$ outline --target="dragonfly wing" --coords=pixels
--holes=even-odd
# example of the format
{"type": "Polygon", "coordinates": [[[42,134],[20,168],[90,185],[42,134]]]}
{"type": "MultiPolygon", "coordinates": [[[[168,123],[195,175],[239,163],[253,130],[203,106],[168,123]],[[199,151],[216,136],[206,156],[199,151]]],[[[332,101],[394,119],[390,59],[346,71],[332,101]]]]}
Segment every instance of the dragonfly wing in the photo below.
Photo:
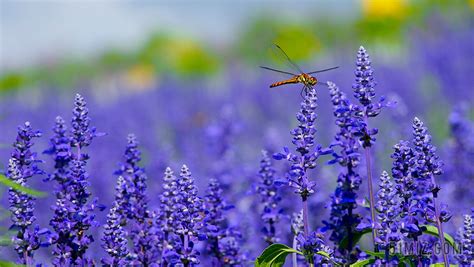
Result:
{"type": "Polygon", "coordinates": [[[296,76],[296,74],[288,72],[275,69],[263,66],[260,66],[261,68],[276,72],[280,73],[287,74],[291,75],[296,76]]]}
{"type": "Polygon", "coordinates": [[[275,50],[277,50],[276,54],[279,54],[286,59],[286,62],[288,62],[292,68],[293,68],[299,72],[300,73],[304,73],[300,67],[294,62],[291,59],[286,53],[279,45],[275,44],[274,44],[276,48],[275,50]]]}
{"type": "Polygon", "coordinates": [[[338,66],[330,68],[314,71],[306,73],[308,74],[313,74],[327,71],[339,68],[338,66]]]}

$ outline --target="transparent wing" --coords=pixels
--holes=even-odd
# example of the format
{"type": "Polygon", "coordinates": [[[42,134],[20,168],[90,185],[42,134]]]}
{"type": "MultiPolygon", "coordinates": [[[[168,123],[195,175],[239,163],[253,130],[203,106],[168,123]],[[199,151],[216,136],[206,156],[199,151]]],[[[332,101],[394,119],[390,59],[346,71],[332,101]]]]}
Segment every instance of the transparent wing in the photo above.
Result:
{"type": "Polygon", "coordinates": [[[288,55],[279,45],[275,44],[271,46],[270,51],[270,55],[272,60],[277,64],[278,68],[280,68],[280,66],[286,66],[290,71],[291,72],[295,72],[299,74],[303,73],[302,69],[293,61],[291,59],[288,55]]]}
{"type": "Polygon", "coordinates": [[[327,71],[339,68],[338,66],[330,68],[314,71],[306,73],[308,74],[313,74],[327,71]]]}
{"type": "Polygon", "coordinates": [[[286,74],[293,75],[291,76],[296,76],[296,74],[289,72],[279,70],[263,66],[260,66],[261,68],[276,72],[286,74]]]}

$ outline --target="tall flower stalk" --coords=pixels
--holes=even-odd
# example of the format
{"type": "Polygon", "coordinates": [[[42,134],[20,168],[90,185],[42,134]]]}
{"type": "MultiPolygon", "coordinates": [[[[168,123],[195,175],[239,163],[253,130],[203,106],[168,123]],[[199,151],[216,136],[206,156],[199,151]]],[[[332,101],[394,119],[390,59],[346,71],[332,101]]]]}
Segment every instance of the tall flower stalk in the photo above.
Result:
{"type": "Polygon", "coordinates": [[[211,262],[213,266],[233,266],[243,264],[244,258],[241,252],[239,241],[241,237],[240,232],[229,226],[227,221],[224,216],[224,212],[234,207],[227,203],[223,196],[223,191],[219,182],[215,179],[210,179],[210,181],[204,199],[204,206],[206,214],[203,225],[207,236],[206,245],[206,254],[212,257],[211,262]]]}
{"type": "Polygon", "coordinates": [[[277,231],[276,224],[280,221],[282,210],[277,206],[281,200],[281,196],[275,182],[275,171],[272,165],[271,159],[268,155],[268,151],[262,151],[262,158],[260,162],[260,169],[258,174],[259,180],[256,186],[256,190],[260,197],[261,202],[263,206],[263,209],[261,213],[261,218],[264,223],[262,231],[264,235],[264,239],[269,245],[278,242],[277,231]]]}
{"type": "Polygon", "coordinates": [[[61,117],[57,117],[53,130],[54,134],[50,141],[51,147],[44,152],[53,155],[55,162],[55,170],[47,179],[56,181],[56,201],[52,208],[55,216],[49,222],[55,231],[53,241],[55,245],[53,249],[53,266],[68,266],[72,264],[83,265],[89,265],[94,263],[85,254],[89,246],[93,241],[92,235],[87,233],[90,227],[97,225],[94,212],[97,200],[89,201],[91,194],[88,189],[89,185],[89,176],[85,169],[89,157],[85,151],[95,137],[102,135],[96,133],[95,128],[90,127],[90,120],[86,103],[83,97],[78,94],[75,98],[70,132],[68,132],[65,122],[61,117]]]}
{"type": "Polygon", "coordinates": [[[385,252],[385,264],[399,264],[395,260],[391,259],[389,253],[391,246],[400,240],[401,236],[398,231],[398,224],[396,220],[398,213],[399,205],[395,189],[389,175],[386,171],[383,171],[380,178],[379,189],[377,193],[378,201],[377,199],[376,209],[378,213],[377,217],[379,222],[376,227],[378,236],[377,237],[376,242],[385,252]]]}
{"type": "MultiPolygon", "coordinates": [[[[302,102],[300,110],[297,114],[298,126],[290,132],[293,135],[292,142],[296,147],[296,153],[291,152],[286,146],[284,152],[274,154],[274,159],[279,160],[286,159],[291,165],[289,173],[287,173],[287,184],[291,187],[295,188],[295,192],[301,197],[303,214],[303,234],[299,241],[313,244],[313,240],[310,236],[308,214],[308,199],[314,192],[316,185],[314,181],[310,180],[308,171],[315,168],[320,155],[330,153],[329,149],[322,149],[321,145],[315,145],[315,137],[316,130],[315,123],[317,115],[315,111],[317,106],[317,96],[314,88],[308,88],[302,102]]],[[[314,265],[313,254],[315,252],[311,249],[305,251],[305,256],[310,266],[314,265]]],[[[302,246],[303,249],[315,246],[302,246]]]]}
{"type": "Polygon", "coordinates": [[[361,105],[360,109],[356,115],[362,119],[363,123],[361,123],[358,135],[360,136],[360,140],[364,149],[366,164],[368,190],[369,194],[370,208],[372,231],[372,236],[375,250],[378,250],[375,243],[376,237],[376,230],[374,226],[376,222],[376,216],[372,174],[372,169],[371,148],[375,141],[375,136],[378,131],[376,128],[369,128],[369,118],[375,117],[380,113],[381,109],[384,105],[383,103],[384,99],[383,98],[378,102],[374,102],[375,94],[374,88],[376,84],[374,80],[373,73],[369,56],[365,48],[361,46],[358,51],[356,65],[355,75],[356,77],[355,82],[352,86],[355,98],[357,98],[361,105]]]}
{"type": "Polygon", "coordinates": [[[296,153],[292,153],[286,146],[284,152],[274,154],[274,159],[279,160],[286,159],[291,165],[289,173],[287,175],[287,184],[295,189],[295,192],[301,197],[303,209],[304,235],[308,236],[309,232],[308,217],[308,197],[313,194],[316,186],[315,182],[309,179],[308,175],[308,171],[315,168],[317,159],[320,155],[329,153],[329,151],[322,149],[320,145],[315,145],[314,136],[316,132],[315,123],[317,116],[315,111],[317,106],[317,98],[315,88],[308,88],[307,93],[301,103],[301,108],[296,117],[298,121],[298,126],[290,132],[293,135],[292,142],[296,147],[296,153]]]}
{"type": "Polygon", "coordinates": [[[348,257],[351,262],[357,259],[351,259],[354,245],[354,233],[356,226],[361,222],[361,216],[355,212],[356,206],[357,192],[361,183],[360,177],[357,171],[358,166],[360,163],[359,144],[356,136],[356,132],[359,122],[355,116],[356,107],[350,103],[345,94],[332,82],[328,82],[333,108],[333,113],[336,119],[336,124],[339,129],[335,136],[331,146],[333,150],[333,159],[330,164],[338,163],[344,170],[338,176],[337,187],[334,193],[331,197],[331,209],[329,222],[325,222],[326,228],[332,230],[330,240],[338,244],[346,237],[348,242],[346,248],[339,248],[339,252],[348,257]]]}
{"type": "Polygon", "coordinates": [[[133,243],[133,248],[132,252],[137,264],[145,266],[149,266],[157,260],[158,255],[155,245],[157,241],[157,237],[155,219],[155,214],[148,209],[148,199],[146,195],[147,183],[147,177],[143,168],[139,166],[141,159],[141,153],[138,147],[138,142],[135,135],[129,134],[127,137],[127,144],[124,155],[124,159],[119,168],[115,173],[118,177],[119,187],[117,193],[120,193],[116,199],[120,205],[119,213],[123,214],[122,221],[129,229],[129,236],[133,243]]]}
{"type": "MultiPolygon", "coordinates": [[[[19,263],[29,265],[33,264],[33,259],[34,251],[38,249],[41,244],[39,235],[45,233],[44,229],[40,232],[38,225],[32,230],[31,226],[36,220],[34,213],[35,198],[25,193],[9,187],[8,194],[8,200],[9,200],[12,224],[11,228],[17,231],[13,239],[14,248],[19,257],[19,263]]],[[[33,130],[29,122],[25,122],[25,125],[19,127],[17,136],[13,145],[14,149],[9,160],[7,176],[15,183],[26,188],[28,180],[35,175],[44,173],[37,167],[38,161],[36,153],[31,151],[31,148],[34,144],[33,139],[41,136],[41,132],[33,130]]]]}
{"type": "Polygon", "coordinates": [[[422,183],[426,183],[428,192],[432,194],[432,203],[423,203],[427,206],[424,207],[426,218],[431,221],[434,221],[438,229],[440,243],[441,243],[443,259],[445,266],[449,266],[449,259],[447,254],[444,249],[445,245],[444,234],[442,223],[446,222],[450,219],[450,215],[446,211],[442,211],[437,200],[438,198],[438,194],[441,188],[436,181],[435,176],[443,174],[441,169],[442,163],[436,154],[435,155],[436,149],[431,143],[431,137],[428,133],[426,128],[421,120],[415,117],[413,123],[413,143],[415,148],[417,164],[416,169],[416,177],[421,180],[422,183]]]}

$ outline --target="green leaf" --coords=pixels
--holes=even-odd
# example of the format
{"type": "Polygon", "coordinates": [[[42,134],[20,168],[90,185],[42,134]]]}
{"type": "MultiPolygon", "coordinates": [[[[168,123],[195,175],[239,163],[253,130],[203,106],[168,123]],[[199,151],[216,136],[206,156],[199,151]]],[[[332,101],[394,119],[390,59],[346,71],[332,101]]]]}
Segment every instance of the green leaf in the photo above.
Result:
{"type": "MultiPolygon", "coordinates": [[[[366,228],[361,231],[354,232],[352,236],[353,238],[353,246],[359,242],[362,236],[368,233],[371,233],[371,228],[366,228]]],[[[348,249],[347,248],[349,244],[348,236],[345,236],[341,241],[339,244],[340,248],[344,249],[348,249]]]]}
{"type": "MultiPolygon", "coordinates": [[[[435,264],[430,264],[430,267],[443,267],[446,265],[443,263],[433,263],[435,264]]],[[[451,264],[449,265],[455,267],[459,266],[460,265],[451,264]]]]}
{"type": "Polygon", "coordinates": [[[6,186],[6,187],[13,188],[13,189],[24,193],[33,196],[38,197],[42,197],[46,196],[46,193],[29,188],[22,186],[9,179],[3,175],[0,174],[0,183],[6,186]]]}
{"type": "Polygon", "coordinates": [[[7,246],[11,245],[12,241],[11,240],[11,236],[3,235],[4,236],[0,236],[0,246],[7,246]]]}
{"type": "Polygon", "coordinates": [[[16,263],[4,261],[0,261],[0,267],[22,267],[27,265],[14,264],[16,263]]]}
{"type": "Polygon", "coordinates": [[[367,259],[365,260],[359,261],[354,263],[349,266],[351,267],[357,267],[366,266],[375,262],[375,259],[367,259]]]}
{"type": "Polygon", "coordinates": [[[255,267],[280,267],[284,265],[287,256],[292,253],[295,253],[303,255],[301,252],[287,246],[283,244],[272,244],[263,251],[261,255],[257,258],[255,263],[255,267]]]}
{"type": "MultiPolygon", "coordinates": [[[[421,225],[421,228],[424,233],[427,234],[435,236],[439,238],[439,235],[438,228],[434,226],[430,225],[421,225]]],[[[450,235],[446,233],[444,233],[444,238],[446,242],[453,247],[456,252],[459,252],[459,248],[456,245],[453,237],[450,235]]]]}

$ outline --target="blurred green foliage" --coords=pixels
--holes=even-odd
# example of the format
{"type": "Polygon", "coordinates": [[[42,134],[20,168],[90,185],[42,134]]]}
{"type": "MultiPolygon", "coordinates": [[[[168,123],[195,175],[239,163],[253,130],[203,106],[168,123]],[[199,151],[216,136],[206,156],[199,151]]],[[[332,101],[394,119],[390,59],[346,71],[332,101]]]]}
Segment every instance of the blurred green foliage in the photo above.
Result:
{"type": "Polygon", "coordinates": [[[267,53],[273,43],[278,43],[296,61],[314,58],[329,49],[334,51],[351,44],[355,47],[362,43],[374,47],[379,47],[387,54],[397,56],[407,44],[404,36],[412,27],[430,28],[429,17],[434,14],[439,15],[455,23],[462,24],[466,18],[472,16],[474,8],[474,0],[362,0],[357,2],[360,8],[351,12],[356,16],[349,17],[325,15],[306,18],[298,22],[292,21],[283,16],[263,15],[245,25],[241,33],[236,33],[238,42],[231,46],[217,51],[210,45],[162,32],[154,34],[137,51],[123,51],[112,49],[95,58],[89,60],[65,59],[56,63],[3,73],[0,77],[0,93],[27,87],[75,88],[82,82],[91,81],[112,75],[123,78],[130,83],[147,84],[151,81],[164,75],[176,76],[180,79],[189,79],[216,74],[230,57],[231,62],[235,59],[255,65],[266,63],[274,58],[267,53]]]}
{"type": "Polygon", "coordinates": [[[26,187],[20,185],[9,179],[3,175],[0,174],[0,184],[4,185],[5,187],[12,188],[16,190],[35,197],[42,197],[46,196],[46,193],[39,191],[26,187]]]}

